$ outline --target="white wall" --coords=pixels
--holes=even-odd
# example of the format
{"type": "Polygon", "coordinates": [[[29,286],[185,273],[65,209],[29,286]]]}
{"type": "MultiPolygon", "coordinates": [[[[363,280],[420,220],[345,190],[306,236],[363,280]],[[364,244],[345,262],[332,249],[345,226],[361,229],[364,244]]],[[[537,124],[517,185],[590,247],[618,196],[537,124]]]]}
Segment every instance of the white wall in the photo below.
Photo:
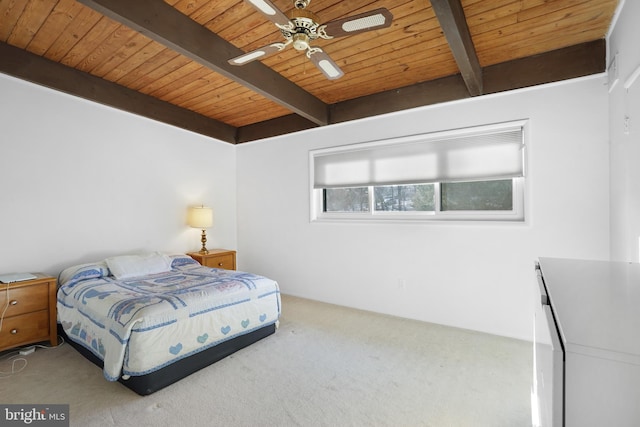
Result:
{"type": "Polygon", "coordinates": [[[66,266],[81,262],[95,261],[114,254],[150,250],[181,252],[200,249],[200,231],[186,227],[186,210],[189,205],[203,203],[214,207],[215,225],[208,231],[210,247],[236,248],[235,146],[51,90],[0,74],[0,272],[39,271],[56,275],[66,266]]]}
{"type": "Polygon", "coordinates": [[[597,259],[609,259],[608,115],[606,77],[602,75],[564,83],[461,101],[312,130],[239,146],[237,151],[238,173],[238,247],[240,255],[240,268],[264,274],[277,279],[285,293],[373,311],[531,340],[534,275],[533,262],[539,256],[597,259]],[[308,152],[312,149],[513,120],[529,119],[527,223],[520,224],[464,223],[452,224],[310,223],[309,218],[309,185],[308,152]],[[397,289],[401,279],[407,284],[402,292],[397,289]]]}
{"type": "Polygon", "coordinates": [[[640,50],[637,42],[640,38],[640,27],[637,22],[640,17],[640,1],[625,1],[619,14],[616,25],[609,38],[609,53],[612,59],[618,53],[618,81],[610,92],[611,185],[611,260],[636,262],[640,261],[640,169],[638,165],[640,161],[640,77],[632,84],[631,78],[640,68],[640,50]],[[625,134],[625,117],[628,117],[629,129],[625,134]],[[625,83],[630,86],[625,88],[625,83]]]}

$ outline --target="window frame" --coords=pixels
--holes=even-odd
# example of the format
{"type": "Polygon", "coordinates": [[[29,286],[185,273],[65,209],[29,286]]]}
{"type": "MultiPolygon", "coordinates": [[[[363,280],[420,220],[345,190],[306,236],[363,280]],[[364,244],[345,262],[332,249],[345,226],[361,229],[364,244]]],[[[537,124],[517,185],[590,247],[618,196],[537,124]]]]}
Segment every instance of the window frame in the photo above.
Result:
{"type": "MultiPolygon", "coordinates": [[[[494,211],[484,210],[462,211],[441,211],[441,199],[440,182],[431,182],[427,184],[434,184],[435,211],[375,211],[375,185],[368,186],[369,206],[369,212],[324,212],[324,188],[314,188],[314,155],[319,152],[325,153],[333,149],[323,149],[309,151],[310,222],[337,221],[370,221],[433,222],[437,223],[470,221],[471,222],[499,222],[526,223],[526,199],[528,183],[525,176],[512,178],[513,209],[509,211],[494,211]]],[[[488,129],[493,129],[497,132],[502,129],[516,125],[521,126],[525,151],[523,155],[523,169],[527,171],[527,158],[526,151],[529,147],[528,120],[519,120],[506,123],[433,133],[424,136],[431,138],[436,138],[440,135],[447,136],[459,134],[463,135],[484,132],[488,129]]],[[[388,140],[387,144],[400,143],[408,137],[388,140]]],[[[344,150],[345,145],[332,148],[337,151],[344,150]]],[[[381,144],[383,141],[375,141],[370,144],[381,144]]],[[[368,143],[361,143],[363,146],[368,143]]]]}

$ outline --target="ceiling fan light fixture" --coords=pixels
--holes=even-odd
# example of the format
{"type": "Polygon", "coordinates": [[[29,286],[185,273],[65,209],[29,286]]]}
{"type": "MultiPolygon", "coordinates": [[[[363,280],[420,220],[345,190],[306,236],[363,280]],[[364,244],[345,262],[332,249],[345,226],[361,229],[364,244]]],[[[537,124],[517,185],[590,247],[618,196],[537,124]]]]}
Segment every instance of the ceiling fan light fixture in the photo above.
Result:
{"type": "Polygon", "coordinates": [[[296,50],[300,51],[304,51],[308,49],[310,45],[309,44],[310,40],[308,35],[304,33],[295,33],[297,34],[293,34],[293,46],[296,50]]]}

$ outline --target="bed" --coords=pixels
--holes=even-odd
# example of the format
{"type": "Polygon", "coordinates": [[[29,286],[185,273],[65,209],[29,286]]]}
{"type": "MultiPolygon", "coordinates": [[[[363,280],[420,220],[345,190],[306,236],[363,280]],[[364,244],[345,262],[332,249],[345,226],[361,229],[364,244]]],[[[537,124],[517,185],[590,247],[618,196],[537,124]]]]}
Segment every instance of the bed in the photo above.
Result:
{"type": "Polygon", "coordinates": [[[149,395],[275,332],[281,312],[280,292],[277,282],[266,277],[244,272],[204,267],[186,255],[151,254],[111,257],[99,262],[70,266],[60,273],[57,297],[58,329],[66,340],[84,356],[103,369],[104,377],[110,381],[118,381],[140,395],[149,395]]]}

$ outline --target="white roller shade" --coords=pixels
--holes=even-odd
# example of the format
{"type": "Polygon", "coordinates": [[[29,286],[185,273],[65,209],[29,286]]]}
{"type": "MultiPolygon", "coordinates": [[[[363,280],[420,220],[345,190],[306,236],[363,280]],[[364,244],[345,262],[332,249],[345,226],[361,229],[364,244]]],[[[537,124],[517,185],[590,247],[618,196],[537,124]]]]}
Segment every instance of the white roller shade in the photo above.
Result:
{"type": "Polygon", "coordinates": [[[312,153],[314,188],[356,187],[374,185],[392,185],[418,183],[467,181],[501,179],[524,176],[524,146],[522,125],[504,129],[487,131],[471,134],[467,131],[464,135],[456,136],[449,133],[438,136],[428,135],[405,138],[395,143],[369,143],[329,150],[320,150],[312,153]]]}

